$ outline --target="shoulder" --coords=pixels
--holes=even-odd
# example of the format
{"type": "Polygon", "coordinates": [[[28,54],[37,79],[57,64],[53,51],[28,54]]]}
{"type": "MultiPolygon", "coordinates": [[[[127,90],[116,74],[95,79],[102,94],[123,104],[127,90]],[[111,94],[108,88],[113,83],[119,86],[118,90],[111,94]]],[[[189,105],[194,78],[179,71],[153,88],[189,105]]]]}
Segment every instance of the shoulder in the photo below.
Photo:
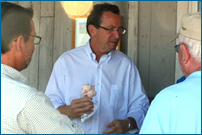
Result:
{"type": "Polygon", "coordinates": [[[40,106],[38,107],[47,106],[52,107],[52,109],[54,109],[53,105],[49,98],[48,99],[47,94],[46,96],[43,92],[39,91],[35,93],[34,93],[31,98],[30,98],[28,102],[29,104],[33,104],[34,105],[35,103],[35,106],[40,106]]]}
{"type": "Polygon", "coordinates": [[[21,82],[8,78],[4,77],[6,78],[2,78],[2,91],[6,91],[7,94],[14,94],[14,95],[16,94],[21,95],[19,94],[24,95],[28,95],[37,93],[38,91],[37,89],[26,84],[22,82],[21,82]]]}
{"type": "Polygon", "coordinates": [[[85,51],[87,46],[85,45],[83,46],[81,46],[70,50],[62,54],[59,58],[61,58],[73,55],[79,55],[80,53],[85,51]]]}
{"type": "Polygon", "coordinates": [[[86,47],[87,47],[85,44],[84,46],[78,47],[70,50],[64,53],[59,57],[57,61],[68,61],[76,59],[74,58],[79,58],[84,56],[86,51],[86,47]]]}
{"type": "Polygon", "coordinates": [[[129,57],[125,54],[122,52],[118,50],[115,50],[112,55],[112,59],[114,59],[114,60],[122,62],[126,64],[132,64],[133,65],[134,64],[130,57],[129,57]]]}
{"type": "Polygon", "coordinates": [[[118,50],[115,50],[113,53],[113,55],[120,58],[125,59],[129,61],[132,61],[127,55],[122,52],[118,50]]]}
{"type": "Polygon", "coordinates": [[[26,99],[27,98],[28,99],[33,97],[39,93],[41,91],[39,91],[35,88],[25,84],[19,84],[16,88],[17,93],[18,91],[18,95],[20,93],[19,97],[20,95],[21,97],[26,99]]]}
{"type": "Polygon", "coordinates": [[[65,67],[68,66],[67,63],[72,63],[70,62],[74,63],[75,61],[75,60],[79,59],[84,58],[84,57],[86,54],[86,45],[83,46],[79,47],[78,47],[70,50],[62,54],[57,60],[54,65],[54,67],[57,66],[61,67],[61,66],[65,67]]]}
{"type": "Polygon", "coordinates": [[[155,97],[153,101],[152,102],[153,104],[160,105],[164,106],[166,103],[170,103],[176,96],[177,92],[177,90],[179,86],[178,85],[180,84],[175,84],[170,86],[169,86],[160,91],[155,97]]]}
{"type": "Polygon", "coordinates": [[[182,100],[186,97],[189,96],[190,87],[188,86],[186,81],[180,83],[174,84],[165,88],[158,93],[155,97],[153,101],[156,103],[160,104],[164,104],[165,106],[165,103],[170,104],[175,104],[174,102],[181,100],[182,100]]]}
{"type": "Polygon", "coordinates": [[[163,89],[159,92],[155,98],[162,99],[169,98],[174,95],[175,95],[176,91],[176,90],[179,86],[179,84],[174,84],[172,85],[167,87],[163,89]]]}

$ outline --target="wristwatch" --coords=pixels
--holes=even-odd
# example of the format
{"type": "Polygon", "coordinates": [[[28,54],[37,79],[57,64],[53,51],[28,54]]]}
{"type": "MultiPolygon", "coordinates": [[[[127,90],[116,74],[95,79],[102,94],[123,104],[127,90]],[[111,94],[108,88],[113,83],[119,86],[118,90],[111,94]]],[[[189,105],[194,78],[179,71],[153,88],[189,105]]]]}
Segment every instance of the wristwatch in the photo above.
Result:
{"type": "Polygon", "coordinates": [[[128,129],[131,130],[133,129],[133,125],[131,121],[127,118],[126,120],[128,121],[128,129]]]}

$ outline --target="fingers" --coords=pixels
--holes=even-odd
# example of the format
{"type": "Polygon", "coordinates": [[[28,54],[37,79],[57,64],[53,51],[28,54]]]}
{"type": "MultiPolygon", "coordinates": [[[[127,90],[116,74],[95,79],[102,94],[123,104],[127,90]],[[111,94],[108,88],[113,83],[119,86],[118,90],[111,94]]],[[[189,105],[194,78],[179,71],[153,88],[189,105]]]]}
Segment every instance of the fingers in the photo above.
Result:
{"type": "Polygon", "coordinates": [[[91,105],[91,106],[95,104],[90,100],[92,99],[87,99],[83,98],[81,99],[77,99],[72,101],[71,106],[74,108],[81,108],[86,107],[91,105]]]}
{"type": "Polygon", "coordinates": [[[123,134],[122,130],[118,129],[120,128],[115,127],[111,128],[101,133],[104,134],[123,134]]]}
{"type": "Polygon", "coordinates": [[[74,117],[79,117],[83,115],[84,113],[91,114],[89,113],[93,112],[94,104],[91,99],[85,98],[79,98],[81,99],[76,99],[72,101],[71,106],[70,104],[71,111],[74,117]]]}
{"type": "Polygon", "coordinates": [[[82,114],[86,113],[90,113],[94,110],[92,110],[94,106],[92,105],[84,107],[71,107],[72,111],[73,109],[75,113],[79,113],[82,114]]]}
{"type": "Polygon", "coordinates": [[[71,105],[72,104],[79,104],[80,106],[79,107],[90,105],[93,105],[94,104],[90,98],[82,98],[73,100],[72,101],[71,105]]]}
{"type": "Polygon", "coordinates": [[[113,120],[112,122],[107,125],[105,125],[111,129],[109,129],[103,132],[103,134],[124,134],[126,131],[124,124],[124,120],[113,120]],[[110,128],[111,127],[113,128],[110,128]]]}
{"type": "Polygon", "coordinates": [[[117,120],[113,120],[112,122],[106,125],[109,129],[103,132],[103,134],[112,134],[117,133],[118,127],[115,125],[119,122],[117,120]],[[110,127],[111,127],[113,128],[111,128],[110,127]]]}
{"type": "Polygon", "coordinates": [[[115,132],[116,130],[113,128],[115,127],[111,128],[101,133],[104,134],[111,134],[115,132]]]}
{"type": "Polygon", "coordinates": [[[111,127],[115,126],[118,122],[117,120],[113,120],[112,122],[106,125],[106,126],[110,128],[111,127]]]}

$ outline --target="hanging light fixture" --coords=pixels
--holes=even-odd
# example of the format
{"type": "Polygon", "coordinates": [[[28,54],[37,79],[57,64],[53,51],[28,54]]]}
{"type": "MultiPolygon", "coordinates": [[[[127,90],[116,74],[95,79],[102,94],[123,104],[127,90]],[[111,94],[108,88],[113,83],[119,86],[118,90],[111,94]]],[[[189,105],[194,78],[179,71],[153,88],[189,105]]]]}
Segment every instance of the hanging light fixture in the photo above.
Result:
{"type": "Polygon", "coordinates": [[[73,18],[71,17],[85,16],[85,15],[87,16],[91,10],[93,6],[93,2],[91,1],[61,1],[61,3],[65,11],[69,16],[69,17],[73,18]]]}

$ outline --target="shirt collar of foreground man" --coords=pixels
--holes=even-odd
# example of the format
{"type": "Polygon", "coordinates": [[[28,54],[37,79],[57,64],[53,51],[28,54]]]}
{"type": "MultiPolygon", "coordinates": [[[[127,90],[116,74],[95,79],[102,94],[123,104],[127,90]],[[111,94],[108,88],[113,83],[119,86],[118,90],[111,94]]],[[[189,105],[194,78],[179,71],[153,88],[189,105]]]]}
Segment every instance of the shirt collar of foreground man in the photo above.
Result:
{"type": "Polygon", "coordinates": [[[178,55],[180,66],[182,71],[187,78],[183,81],[177,84],[168,87],[159,92],[155,98],[152,102],[140,131],[140,134],[201,134],[201,12],[196,12],[194,13],[188,13],[183,16],[181,21],[181,25],[178,32],[177,36],[171,41],[174,41],[177,37],[179,44],[175,46],[176,51],[178,55]]]}

